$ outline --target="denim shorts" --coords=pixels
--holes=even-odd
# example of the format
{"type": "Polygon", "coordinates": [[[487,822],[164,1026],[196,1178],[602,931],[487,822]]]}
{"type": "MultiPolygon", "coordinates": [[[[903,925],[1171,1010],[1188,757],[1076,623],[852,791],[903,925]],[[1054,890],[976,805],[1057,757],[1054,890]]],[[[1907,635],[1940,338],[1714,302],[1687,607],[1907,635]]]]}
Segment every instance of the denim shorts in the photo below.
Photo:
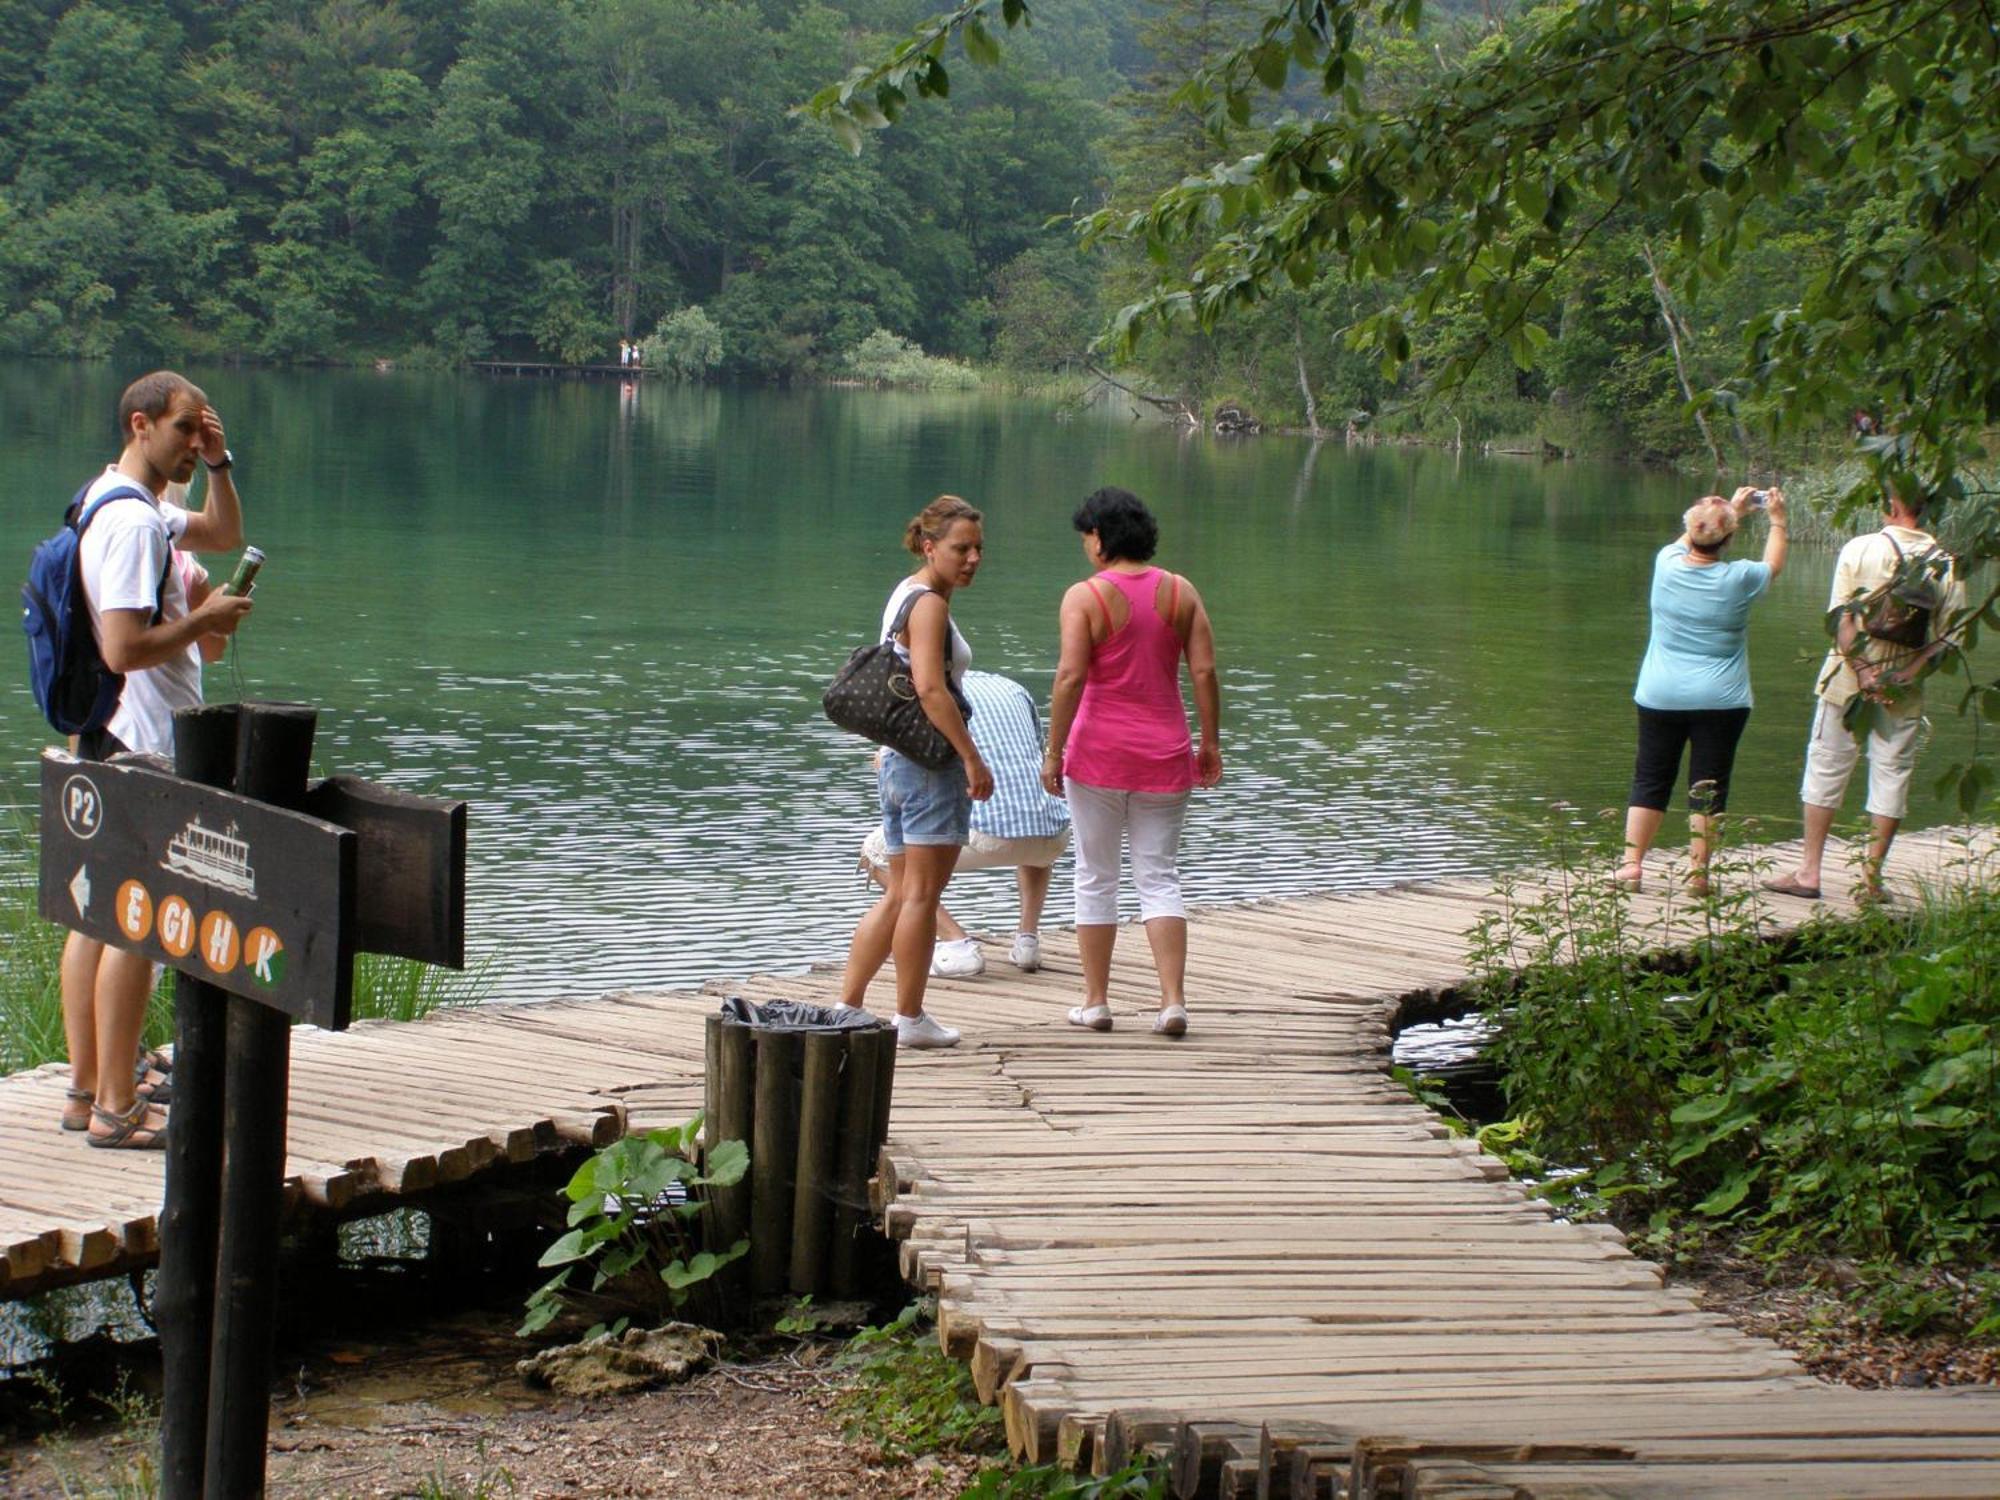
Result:
{"type": "Polygon", "coordinates": [[[968,842],[971,802],[963,766],[955,760],[943,770],[929,770],[894,751],[883,750],[878,777],[884,843],[890,856],[902,855],[906,845],[931,846],[961,846],[968,842]]]}

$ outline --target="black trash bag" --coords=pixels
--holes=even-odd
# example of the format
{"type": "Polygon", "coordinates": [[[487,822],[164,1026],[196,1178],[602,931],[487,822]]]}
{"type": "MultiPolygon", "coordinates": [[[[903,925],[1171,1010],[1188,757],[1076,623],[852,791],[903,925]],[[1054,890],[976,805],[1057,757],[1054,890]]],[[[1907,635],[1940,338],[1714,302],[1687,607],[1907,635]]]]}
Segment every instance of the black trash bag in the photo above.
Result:
{"type": "Polygon", "coordinates": [[[778,1032],[811,1032],[877,1030],[887,1026],[882,1019],[859,1007],[814,1005],[796,1001],[751,1002],[739,996],[730,996],[721,1003],[719,1014],[726,1021],[778,1032]]]}

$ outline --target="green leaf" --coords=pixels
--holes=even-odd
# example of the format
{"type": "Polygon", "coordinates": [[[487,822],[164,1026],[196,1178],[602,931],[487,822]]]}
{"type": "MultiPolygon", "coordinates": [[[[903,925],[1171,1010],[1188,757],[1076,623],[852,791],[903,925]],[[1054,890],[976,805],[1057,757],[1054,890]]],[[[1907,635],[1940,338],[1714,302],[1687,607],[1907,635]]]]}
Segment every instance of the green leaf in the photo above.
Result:
{"type": "Polygon", "coordinates": [[[1992,782],[1993,772],[1989,765],[1983,762],[1974,762],[1967,767],[1959,782],[1957,793],[1957,804],[1960,812],[1969,818],[1977,813],[1992,782]]]}
{"type": "Polygon", "coordinates": [[[967,55],[975,63],[986,66],[997,65],[1001,59],[1001,49],[999,44],[992,36],[979,16],[975,14],[966,20],[962,29],[962,42],[967,55]]]}
{"type": "Polygon", "coordinates": [[[748,1145],[739,1139],[719,1142],[708,1150],[703,1175],[693,1180],[701,1185],[732,1186],[740,1182],[749,1168],[750,1156],[748,1145]]]}
{"type": "Polygon", "coordinates": [[[828,114],[828,124],[836,138],[846,149],[850,155],[859,156],[862,144],[861,131],[853,118],[847,112],[837,112],[828,114]]]}
{"type": "Polygon", "coordinates": [[[1682,1105],[1672,1111],[1670,1118],[1673,1124],[1690,1124],[1704,1122],[1718,1117],[1729,1105],[1730,1097],[1725,1094],[1715,1093],[1701,1096],[1682,1105]]]}
{"type": "Polygon", "coordinates": [[[538,1264],[544,1267],[569,1263],[582,1259],[586,1253],[586,1230],[572,1230],[559,1238],[539,1259],[538,1264]]]}
{"type": "Polygon", "coordinates": [[[1711,1217],[1718,1217],[1726,1214],[1741,1204],[1749,1192],[1753,1179],[1750,1173],[1739,1173],[1734,1175],[1719,1188],[1695,1205],[1696,1211],[1711,1217]]]}
{"type": "Polygon", "coordinates": [[[1265,43],[1252,49],[1248,57],[1254,74],[1265,87],[1274,92],[1282,91],[1288,79],[1290,59],[1286,47],[1276,43],[1265,43]]]}

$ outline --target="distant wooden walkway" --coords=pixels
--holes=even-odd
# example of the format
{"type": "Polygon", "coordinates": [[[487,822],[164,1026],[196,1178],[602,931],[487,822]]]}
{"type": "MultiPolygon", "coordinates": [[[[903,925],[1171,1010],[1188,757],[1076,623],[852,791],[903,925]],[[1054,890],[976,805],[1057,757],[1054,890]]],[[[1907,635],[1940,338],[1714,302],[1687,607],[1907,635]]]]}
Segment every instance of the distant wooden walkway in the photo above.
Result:
{"type": "Polygon", "coordinates": [[[469,361],[470,368],[489,374],[567,378],[578,377],[636,379],[658,371],[652,367],[621,365],[614,362],[575,364],[542,361],[497,359],[469,361]]]}
{"type": "MultiPolygon", "coordinates": [[[[932,1008],[967,1036],[955,1051],[902,1055],[879,1204],[911,1280],[938,1293],[940,1336],[1002,1409],[1017,1454],[1104,1470],[1143,1448],[1171,1455],[1183,1495],[1452,1496],[2000,1496],[2000,1390],[1860,1393],[1814,1381],[1782,1350],[1701,1309],[1603,1227],[1565,1224],[1386,1078],[1386,1048],[1400,997],[1439,992],[1465,977],[1465,930],[1496,901],[1490,885],[1459,881],[1200,912],[1191,929],[1192,1034],[1176,1044],[1147,1032],[1148,964],[1137,932],[1121,942],[1113,986],[1118,1029],[1100,1036],[1062,1024],[1077,982],[1073,941],[1050,933],[1040,974],[1018,975],[993,948],[984,979],[932,982],[932,1008]]],[[[301,1196],[343,1211],[422,1200],[429,1187],[560,1145],[683,1118],[701,1103],[701,1026],[710,998],[686,993],[503,1007],[296,1039],[291,1167],[301,1196]]],[[[91,1151],[54,1130],[62,1078],[44,1070],[0,1081],[0,1230],[10,1295],[143,1259],[150,1251],[158,1158],[91,1151]]],[[[1944,879],[1963,852],[1936,834],[1898,843],[1898,878],[1944,879]]],[[[753,996],[831,1000],[835,981],[825,973],[712,986],[753,996]]],[[[1771,897],[1767,925],[1790,925],[1811,909],[1771,897]]]]}

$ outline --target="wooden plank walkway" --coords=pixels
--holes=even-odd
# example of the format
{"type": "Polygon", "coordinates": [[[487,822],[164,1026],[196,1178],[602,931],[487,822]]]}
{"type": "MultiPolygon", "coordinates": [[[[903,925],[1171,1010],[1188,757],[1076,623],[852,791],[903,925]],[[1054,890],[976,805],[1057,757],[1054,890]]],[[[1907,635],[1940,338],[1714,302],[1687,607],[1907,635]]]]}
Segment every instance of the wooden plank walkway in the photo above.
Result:
{"type": "MultiPolygon", "coordinates": [[[[932,982],[932,1009],[967,1035],[957,1050],[903,1055],[878,1203],[911,1281],[938,1293],[940,1337],[1002,1409],[1016,1454],[1103,1470],[1148,1447],[1173,1457],[1178,1493],[1380,1496],[2000,1495],[2000,1391],[1856,1392],[1813,1381],[1784,1352],[1701,1310],[1603,1227],[1564,1224],[1386,1078],[1388,1034],[1401,998],[1450,988],[1465,976],[1465,930],[1497,901],[1486,883],[1452,880],[1415,888],[1205,910],[1191,924],[1192,1033],[1178,1044],[1151,1036],[1144,1021],[1151,972],[1137,932],[1122,940],[1113,976],[1118,1029],[1101,1036],[1062,1024],[1078,983],[1073,940],[1049,933],[1040,974],[1019,976],[993,948],[984,979],[932,982]]],[[[680,1120],[701,1104],[702,1023],[714,991],[831,1001],[836,980],[827,973],[745,980],[688,993],[503,1007],[295,1040],[291,1166],[295,1193],[335,1211],[421,1201],[430,1187],[620,1130],[680,1120]]],[[[54,1130],[62,1076],[51,1068],[0,1080],[0,1296],[145,1260],[153,1247],[158,1157],[91,1151],[54,1130]]],[[[1912,835],[1896,846],[1899,881],[1948,879],[1966,852],[1942,835],[1912,835]]],[[[1764,912],[1773,929],[1810,914],[1805,904],[1771,898],[1764,912]]],[[[1663,910],[1652,891],[1634,903],[1642,920],[1663,910]]]]}

